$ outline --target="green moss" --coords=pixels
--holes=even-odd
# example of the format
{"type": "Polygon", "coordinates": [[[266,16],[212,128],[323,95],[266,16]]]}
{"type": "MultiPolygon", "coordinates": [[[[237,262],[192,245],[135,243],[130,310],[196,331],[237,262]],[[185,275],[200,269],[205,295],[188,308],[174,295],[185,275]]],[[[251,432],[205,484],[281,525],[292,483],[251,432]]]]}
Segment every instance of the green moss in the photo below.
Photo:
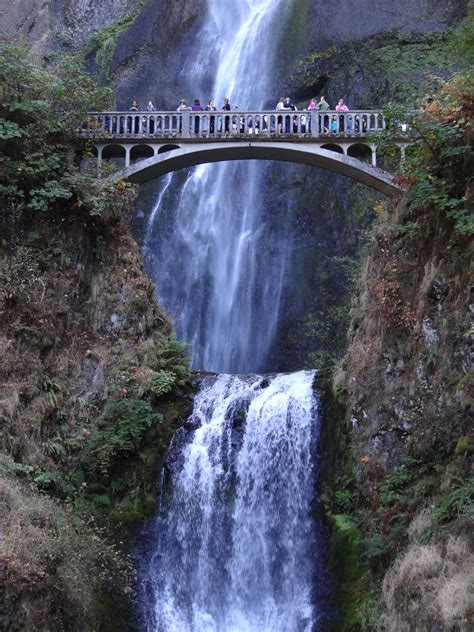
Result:
{"type": "Polygon", "coordinates": [[[328,566],[332,583],[330,601],[336,614],[327,629],[331,632],[355,632],[376,630],[381,611],[381,593],[380,580],[373,575],[366,558],[367,546],[367,539],[359,513],[359,508],[363,502],[359,486],[355,476],[355,462],[352,452],[351,424],[344,403],[333,387],[333,370],[324,370],[319,373],[317,380],[317,388],[320,394],[322,416],[320,446],[320,452],[323,456],[320,479],[321,501],[324,516],[330,530],[330,537],[328,555],[328,566]]]}
{"type": "MultiPolygon", "coordinates": [[[[147,413],[139,413],[135,424],[132,411],[125,414],[122,423],[126,423],[126,428],[115,432],[112,427],[107,425],[94,436],[83,466],[86,470],[86,484],[82,489],[82,495],[72,500],[79,514],[91,513],[102,523],[107,524],[112,531],[125,528],[128,535],[132,536],[144,520],[152,516],[156,507],[156,483],[163,465],[164,458],[172,437],[177,428],[181,426],[189,413],[189,403],[185,400],[172,400],[167,403],[162,401],[147,413]],[[146,423],[147,415],[151,415],[152,423],[146,423]]],[[[133,405],[133,400],[124,400],[129,402],[133,405]]],[[[143,400],[137,400],[144,404],[143,400]]]]}
{"type": "Polygon", "coordinates": [[[474,369],[471,369],[456,385],[456,394],[459,400],[461,407],[466,410],[471,407],[473,402],[474,382],[474,369]]]}
{"type": "Polygon", "coordinates": [[[115,23],[96,32],[91,38],[88,45],[88,54],[94,54],[98,66],[102,76],[105,79],[110,79],[111,66],[118,40],[121,34],[131,26],[139,16],[143,7],[144,7],[148,0],[141,0],[133,12],[123,17],[115,23]]]}
{"type": "Polygon", "coordinates": [[[351,93],[355,82],[360,85],[361,78],[367,86],[357,105],[361,108],[380,106],[388,100],[412,101],[434,87],[431,73],[442,74],[453,71],[460,64],[459,57],[453,47],[453,34],[449,32],[434,32],[429,34],[392,32],[380,34],[342,45],[331,46],[323,50],[313,51],[298,61],[294,72],[289,81],[289,87],[293,93],[307,94],[312,88],[315,96],[322,82],[328,84],[325,90],[333,99],[338,97],[336,93],[344,94],[351,93]]]}
{"type": "Polygon", "coordinates": [[[455,449],[455,454],[457,455],[472,452],[472,442],[470,436],[461,436],[457,441],[455,449]]]}
{"type": "Polygon", "coordinates": [[[309,18],[310,10],[310,4],[309,0],[294,0],[291,4],[290,13],[286,21],[283,33],[279,40],[281,43],[281,55],[282,61],[294,59],[297,54],[299,53],[307,38],[311,22],[309,18]]]}
{"type": "Polygon", "coordinates": [[[370,594],[367,588],[367,582],[363,575],[360,557],[361,553],[360,546],[361,534],[354,520],[348,515],[338,514],[331,517],[331,535],[328,560],[332,576],[332,580],[337,587],[333,592],[331,601],[337,610],[338,616],[330,625],[329,630],[344,632],[357,629],[360,621],[359,614],[366,598],[370,594]]]}

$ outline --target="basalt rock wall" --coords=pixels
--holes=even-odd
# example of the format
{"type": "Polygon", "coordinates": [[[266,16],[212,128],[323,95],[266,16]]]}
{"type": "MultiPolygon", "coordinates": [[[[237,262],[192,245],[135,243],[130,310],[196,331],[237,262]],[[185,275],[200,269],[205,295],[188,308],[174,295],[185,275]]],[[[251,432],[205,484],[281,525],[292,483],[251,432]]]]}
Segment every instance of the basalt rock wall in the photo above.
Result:
{"type": "Polygon", "coordinates": [[[63,49],[77,50],[83,47],[94,32],[117,22],[126,15],[136,10],[142,2],[138,0],[102,0],[98,2],[91,0],[17,0],[13,3],[2,0],[0,4],[2,19],[0,29],[0,36],[2,40],[14,41],[22,40],[33,48],[34,52],[40,57],[52,49],[65,48],[63,49]]]}
{"type": "MultiPolygon", "coordinates": [[[[208,9],[206,0],[105,0],[98,2],[83,0],[78,2],[53,0],[16,0],[12,3],[1,0],[2,23],[0,27],[0,39],[11,41],[21,39],[41,57],[52,50],[74,51],[86,50],[90,68],[103,72],[105,81],[113,81],[117,91],[117,105],[124,109],[133,97],[143,102],[151,98],[160,109],[174,108],[178,98],[207,98],[212,77],[202,85],[193,84],[192,72],[187,75],[182,71],[188,62],[205,63],[206,51],[193,50],[193,39],[208,9]]],[[[466,15],[468,0],[424,0],[420,2],[402,0],[395,5],[387,0],[379,2],[343,0],[335,5],[327,0],[293,0],[293,9],[280,46],[281,75],[274,78],[275,95],[269,95],[269,104],[276,99],[300,55],[391,31],[426,33],[444,30],[466,15]]],[[[348,62],[343,49],[338,62],[348,62]]],[[[231,101],[238,101],[238,95],[231,95],[231,101]]]]}

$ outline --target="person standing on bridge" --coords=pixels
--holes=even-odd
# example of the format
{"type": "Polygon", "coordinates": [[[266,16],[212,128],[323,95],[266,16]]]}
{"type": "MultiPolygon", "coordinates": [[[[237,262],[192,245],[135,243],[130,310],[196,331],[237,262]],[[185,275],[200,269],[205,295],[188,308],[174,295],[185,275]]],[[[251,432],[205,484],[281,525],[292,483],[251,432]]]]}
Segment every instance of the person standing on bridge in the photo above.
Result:
{"type": "MultiPolygon", "coordinates": [[[[208,111],[212,112],[217,110],[217,109],[215,105],[215,101],[212,99],[210,99],[205,109],[207,111],[208,111]]],[[[210,115],[209,120],[210,118],[209,125],[209,130],[211,134],[213,134],[215,130],[215,117],[210,115]]]]}
{"type": "MultiPolygon", "coordinates": [[[[221,110],[224,111],[230,111],[231,109],[230,102],[228,98],[224,96],[223,103],[221,110]]],[[[229,116],[225,116],[225,124],[224,129],[227,134],[230,130],[229,123],[230,125],[230,118],[229,116]]]]}
{"type": "MultiPolygon", "coordinates": [[[[276,130],[278,134],[281,134],[283,129],[283,117],[278,115],[277,120],[277,130],[276,130]]],[[[276,106],[277,111],[285,109],[285,101],[284,97],[280,97],[278,102],[276,106]]]]}
{"type": "MultiPolygon", "coordinates": [[[[292,103],[289,97],[286,97],[284,103],[284,109],[287,110],[295,111],[297,110],[296,106],[292,103]]],[[[290,133],[291,131],[291,121],[290,117],[285,117],[285,133],[290,133]]],[[[295,131],[294,128],[294,124],[293,127],[293,131],[295,131]]],[[[293,121],[294,123],[294,119],[293,117],[293,121]]]]}
{"type": "MultiPolygon", "coordinates": [[[[199,99],[194,99],[194,102],[192,107],[192,111],[197,112],[202,112],[203,110],[199,99]]],[[[200,119],[197,115],[195,118],[194,125],[194,130],[195,134],[199,134],[200,124],[200,119]]]]}
{"type": "Polygon", "coordinates": [[[317,106],[316,106],[318,110],[323,111],[329,110],[330,108],[329,103],[325,100],[325,96],[322,95],[319,100],[317,106]]]}
{"type": "MultiPolygon", "coordinates": [[[[329,117],[328,115],[324,115],[323,117],[319,117],[319,133],[323,133],[327,134],[330,126],[329,117]]],[[[325,100],[325,96],[321,95],[316,107],[319,112],[324,112],[330,109],[329,103],[325,100]]]]}
{"type": "MultiPolygon", "coordinates": [[[[155,118],[151,116],[150,116],[148,120],[148,125],[149,123],[148,129],[150,134],[153,134],[155,131],[155,118]]],[[[154,105],[150,99],[147,106],[145,110],[149,113],[155,112],[156,110],[155,106],[154,105]]],[[[147,133],[147,118],[143,116],[143,133],[147,133]]]]}
{"type": "MultiPolygon", "coordinates": [[[[181,99],[178,106],[177,111],[177,112],[181,113],[192,110],[191,109],[191,107],[187,106],[185,99],[181,99]]],[[[179,134],[183,133],[182,132],[182,118],[180,115],[179,120],[179,134]]]]}
{"type": "MultiPolygon", "coordinates": [[[[128,129],[128,133],[132,133],[138,134],[140,126],[139,117],[126,117],[129,119],[127,127],[128,129]]],[[[131,106],[129,110],[131,112],[139,112],[139,105],[137,100],[133,98],[131,106]]]]}
{"type": "MultiPolygon", "coordinates": [[[[349,110],[348,106],[344,103],[344,98],[340,98],[336,107],[336,111],[344,112],[348,112],[349,110]]],[[[344,119],[346,118],[342,114],[339,118],[339,131],[343,132],[345,128],[345,123],[344,119]]],[[[352,127],[352,120],[351,122],[351,129],[352,127]]]]}
{"type": "Polygon", "coordinates": [[[348,106],[344,103],[344,99],[342,98],[340,99],[339,99],[338,103],[335,108],[337,112],[338,111],[345,111],[345,112],[349,111],[349,110],[348,106]]]}
{"type": "Polygon", "coordinates": [[[181,99],[178,106],[177,111],[179,112],[186,111],[190,111],[191,109],[191,107],[187,106],[186,101],[183,99],[181,99]]]}

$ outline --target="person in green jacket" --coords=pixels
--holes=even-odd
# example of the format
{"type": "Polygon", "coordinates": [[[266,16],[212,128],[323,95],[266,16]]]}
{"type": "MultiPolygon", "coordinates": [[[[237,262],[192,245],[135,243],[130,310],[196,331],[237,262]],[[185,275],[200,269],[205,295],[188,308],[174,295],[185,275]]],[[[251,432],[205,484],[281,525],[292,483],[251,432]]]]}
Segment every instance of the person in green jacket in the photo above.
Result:
{"type": "Polygon", "coordinates": [[[329,109],[330,107],[328,102],[326,101],[324,96],[321,96],[319,101],[316,106],[318,110],[322,110],[324,111],[329,109]]]}

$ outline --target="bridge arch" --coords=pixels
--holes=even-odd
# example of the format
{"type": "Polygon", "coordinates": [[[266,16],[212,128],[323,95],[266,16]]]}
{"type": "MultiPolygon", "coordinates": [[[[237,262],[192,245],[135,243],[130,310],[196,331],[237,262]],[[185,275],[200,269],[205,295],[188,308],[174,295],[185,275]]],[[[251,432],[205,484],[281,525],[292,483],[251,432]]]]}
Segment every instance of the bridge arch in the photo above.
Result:
{"type": "Polygon", "coordinates": [[[251,141],[247,143],[236,142],[192,144],[176,149],[171,149],[163,153],[158,153],[153,157],[138,162],[116,174],[132,182],[143,183],[171,172],[201,164],[225,161],[254,159],[283,161],[307,165],[328,170],[348,177],[364,184],[386,195],[393,196],[399,194],[402,189],[394,183],[392,175],[368,165],[353,157],[311,144],[303,144],[288,142],[261,142],[251,141]]]}
{"type": "Polygon", "coordinates": [[[174,150],[182,148],[178,145],[174,144],[166,144],[160,146],[157,152],[157,154],[161,154],[174,150]]]}
{"type": "Polygon", "coordinates": [[[330,151],[332,151],[339,154],[343,154],[345,153],[343,147],[335,143],[334,143],[329,142],[322,145],[321,144],[321,148],[330,151]]]}
{"type": "Polygon", "coordinates": [[[360,160],[367,159],[370,163],[372,156],[372,148],[366,143],[355,143],[348,146],[347,151],[347,155],[354,158],[358,158],[360,160]]]}
{"type": "Polygon", "coordinates": [[[128,167],[127,158],[127,148],[123,145],[119,143],[111,143],[97,149],[98,157],[101,160],[106,160],[111,161],[114,165],[122,167],[128,167]]]}
{"type": "Polygon", "coordinates": [[[155,151],[153,147],[149,145],[145,144],[138,144],[140,145],[135,145],[131,147],[130,152],[130,162],[134,163],[137,161],[150,158],[155,155],[155,151]]]}

